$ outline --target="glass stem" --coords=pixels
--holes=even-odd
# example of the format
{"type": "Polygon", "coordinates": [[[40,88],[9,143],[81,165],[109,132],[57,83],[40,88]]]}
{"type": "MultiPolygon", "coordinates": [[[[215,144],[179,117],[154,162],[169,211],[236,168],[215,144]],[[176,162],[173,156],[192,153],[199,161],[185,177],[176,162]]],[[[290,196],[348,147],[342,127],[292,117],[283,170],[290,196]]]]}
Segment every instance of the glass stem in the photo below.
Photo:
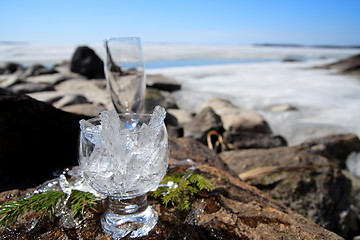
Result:
{"type": "Polygon", "coordinates": [[[145,211],[148,206],[147,195],[145,194],[140,196],[132,198],[126,199],[114,197],[109,197],[109,212],[110,210],[113,214],[122,215],[127,215],[140,213],[144,211],[145,211]]]}

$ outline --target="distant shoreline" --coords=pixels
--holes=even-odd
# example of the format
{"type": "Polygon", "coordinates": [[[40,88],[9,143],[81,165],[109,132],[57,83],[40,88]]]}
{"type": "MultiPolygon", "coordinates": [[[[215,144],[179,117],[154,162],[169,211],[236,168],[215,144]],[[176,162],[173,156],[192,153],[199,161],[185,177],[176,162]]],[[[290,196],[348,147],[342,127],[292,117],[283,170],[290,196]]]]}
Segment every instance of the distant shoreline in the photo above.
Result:
{"type": "MultiPolygon", "coordinates": [[[[170,65],[174,68],[174,64],[182,66],[185,65],[213,65],[216,63],[238,63],[258,61],[264,62],[268,61],[297,60],[331,59],[336,60],[345,58],[360,53],[360,48],[320,48],[294,47],[290,47],[290,45],[285,45],[288,47],[269,46],[225,46],[195,45],[161,45],[149,44],[143,43],[144,60],[148,63],[148,67],[158,67],[166,62],[166,66],[170,65]]],[[[25,43],[0,41],[0,65],[10,62],[14,62],[27,65],[36,64],[40,64],[47,65],[60,63],[64,61],[69,61],[76,49],[81,44],[57,45],[38,45],[29,43],[25,43]]],[[[86,45],[92,48],[103,60],[104,56],[104,48],[100,43],[95,45],[86,45]]]]}
{"type": "MultiPolygon", "coordinates": [[[[285,43],[255,43],[251,44],[245,44],[240,46],[245,46],[268,47],[281,47],[288,48],[286,47],[293,48],[320,48],[341,49],[358,49],[360,48],[360,44],[358,45],[330,45],[326,44],[308,45],[301,44],[285,43]]],[[[236,44],[220,44],[198,43],[187,43],[165,42],[144,42],[144,44],[170,46],[172,45],[193,46],[191,45],[197,46],[195,45],[202,46],[218,46],[216,45],[225,46],[239,46],[236,44]]],[[[0,45],[32,45],[35,43],[23,41],[5,41],[7,40],[1,41],[0,39],[0,45]]],[[[76,44],[70,44],[71,45],[78,45],[76,44]]],[[[34,45],[38,45],[40,44],[36,44],[34,45]]],[[[56,44],[54,45],[58,45],[60,44],[56,44]]],[[[65,45],[69,45],[69,44],[65,44],[65,45]]],[[[51,43],[48,44],[52,45],[51,43]]],[[[89,44],[84,44],[87,45],[89,44]]]]}
{"type": "Polygon", "coordinates": [[[290,44],[272,43],[255,43],[257,44],[253,44],[253,46],[266,47],[283,47],[308,48],[328,48],[335,49],[333,48],[346,49],[356,49],[360,48],[360,45],[348,45],[350,46],[342,45],[308,45],[294,44],[290,44]]]}

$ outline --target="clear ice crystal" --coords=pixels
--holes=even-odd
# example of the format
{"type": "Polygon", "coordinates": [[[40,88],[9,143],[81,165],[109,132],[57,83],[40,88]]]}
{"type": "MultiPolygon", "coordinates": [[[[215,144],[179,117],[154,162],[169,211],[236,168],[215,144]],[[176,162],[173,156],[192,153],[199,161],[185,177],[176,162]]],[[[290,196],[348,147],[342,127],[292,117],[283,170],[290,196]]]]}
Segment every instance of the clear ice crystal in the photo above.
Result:
{"type": "Polygon", "coordinates": [[[82,161],[82,168],[87,177],[93,184],[94,188],[101,192],[113,195],[120,195],[126,192],[150,190],[157,186],[167,169],[167,160],[162,159],[168,152],[167,141],[163,141],[160,135],[166,113],[164,107],[156,106],[148,124],[144,123],[138,128],[133,130],[128,128],[119,118],[118,114],[114,111],[103,111],[100,115],[101,127],[97,127],[86,121],[80,122],[82,131],[86,131],[85,138],[95,145],[91,154],[86,161],[82,161]],[[152,186],[155,181],[156,186],[152,186]]]}
{"type": "Polygon", "coordinates": [[[102,142],[101,135],[101,127],[95,126],[93,125],[89,122],[85,120],[80,120],[80,128],[84,135],[86,139],[88,139],[91,143],[95,144],[99,144],[102,142]]]}

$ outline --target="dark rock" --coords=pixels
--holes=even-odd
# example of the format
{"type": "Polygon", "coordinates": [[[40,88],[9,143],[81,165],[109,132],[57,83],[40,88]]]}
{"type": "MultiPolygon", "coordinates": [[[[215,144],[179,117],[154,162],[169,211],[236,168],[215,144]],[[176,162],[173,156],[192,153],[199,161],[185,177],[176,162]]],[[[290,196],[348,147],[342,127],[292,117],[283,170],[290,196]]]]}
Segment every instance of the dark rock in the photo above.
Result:
{"type": "Polygon", "coordinates": [[[70,70],[73,72],[78,73],[90,79],[101,78],[105,78],[103,61],[100,58],[94,51],[94,50],[86,46],[80,46],[82,47],[78,47],[72,57],[70,65],[70,70]]]}
{"type": "Polygon", "coordinates": [[[350,229],[349,232],[347,239],[355,239],[354,237],[360,235],[360,178],[357,177],[353,175],[348,171],[346,170],[341,171],[350,179],[352,183],[351,204],[350,208],[351,210],[350,219],[348,223],[350,229]]]}
{"type": "Polygon", "coordinates": [[[37,73],[40,69],[44,69],[45,68],[44,65],[40,64],[34,64],[30,66],[25,70],[24,74],[26,77],[38,75],[37,73]]]}
{"type": "Polygon", "coordinates": [[[214,111],[211,107],[206,107],[208,108],[205,108],[199,113],[194,117],[192,121],[185,124],[184,127],[184,137],[192,137],[204,143],[208,142],[207,141],[207,134],[212,130],[213,130],[221,134],[224,131],[221,119],[214,111]]]}
{"type": "Polygon", "coordinates": [[[295,57],[289,56],[291,57],[286,57],[281,61],[286,62],[301,62],[302,61],[299,57],[295,57]]]}
{"type": "Polygon", "coordinates": [[[86,116],[76,115],[61,111],[45,103],[37,101],[27,96],[0,91],[0,107],[1,111],[0,118],[0,159],[1,163],[0,174],[0,192],[8,189],[33,187],[44,181],[53,177],[52,172],[56,170],[61,170],[66,167],[76,165],[77,163],[77,151],[79,127],[78,121],[86,116]]]}
{"type": "Polygon", "coordinates": [[[179,126],[174,126],[168,125],[167,128],[168,137],[171,138],[176,138],[183,137],[184,135],[183,128],[179,126]]]}
{"type": "Polygon", "coordinates": [[[183,160],[190,159],[197,162],[208,164],[217,168],[224,171],[230,171],[230,170],[226,163],[216,154],[208,148],[203,144],[193,138],[180,138],[176,139],[170,139],[170,146],[171,158],[174,159],[183,160]]]}
{"type": "Polygon", "coordinates": [[[171,114],[167,112],[166,115],[166,117],[164,121],[167,126],[169,125],[174,126],[178,126],[178,122],[176,118],[171,114]]]}
{"type": "Polygon", "coordinates": [[[84,104],[77,104],[61,107],[61,110],[72,113],[77,114],[84,115],[92,117],[97,117],[101,111],[105,110],[105,108],[103,106],[94,104],[86,103],[82,103],[84,104]]]}
{"type": "Polygon", "coordinates": [[[167,112],[166,115],[166,117],[164,121],[166,125],[168,134],[169,139],[170,138],[174,138],[183,137],[184,133],[183,129],[182,127],[178,125],[178,121],[177,121],[176,117],[174,117],[171,113],[167,112]]]}
{"type": "Polygon", "coordinates": [[[25,70],[22,77],[25,78],[32,76],[36,76],[46,74],[51,74],[58,73],[55,69],[51,68],[48,68],[40,64],[36,64],[32,65],[25,70]]]}
{"type": "Polygon", "coordinates": [[[230,143],[234,148],[238,149],[259,148],[271,148],[283,146],[286,146],[287,144],[286,140],[283,137],[279,136],[272,136],[267,134],[255,133],[235,133],[225,132],[224,135],[224,140],[226,143],[230,143]]]}
{"type": "Polygon", "coordinates": [[[169,92],[177,91],[181,89],[181,84],[174,79],[158,74],[154,75],[147,75],[146,78],[147,79],[146,83],[147,87],[155,88],[161,90],[169,92]]]}
{"type": "Polygon", "coordinates": [[[174,108],[178,108],[175,101],[169,96],[168,96],[163,92],[157,89],[151,88],[146,88],[145,101],[144,108],[146,113],[147,112],[152,112],[155,107],[155,106],[159,105],[165,108],[165,109],[174,108]]]}
{"type": "Polygon", "coordinates": [[[56,73],[52,74],[44,74],[40,75],[32,76],[27,77],[24,81],[32,83],[44,83],[54,86],[64,81],[71,79],[71,76],[69,76],[59,73],[56,73]]]}
{"type": "Polygon", "coordinates": [[[268,193],[275,199],[311,220],[328,229],[346,237],[349,230],[348,224],[350,213],[350,202],[351,182],[342,173],[338,159],[344,159],[353,151],[358,151],[358,139],[351,134],[327,137],[316,140],[312,143],[303,144],[292,147],[281,147],[269,149],[253,149],[223,152],[219,155],[228,165],[232,170],[239,174],[240,178],[268,193]]]}
{"type": "Polygon", "coordinates": [[[315,68],[319,68],[332,69],[339,71],[340,73],[353,75],[358,76],[360,77],[360,54],[358,54],[342,60],[329,64],[315,67],[315,68]]]}
{"type": "Polygon", "coordinates": [[[71,105],[78,104],[82,104],[89,103],[86,97],[80,94],[68,94],[64,96],[58,101],[53,104],[56,108],[60,108],[71,105]]]}
{"type": "Polygon", "coordinates": [[[49,91],[55,91],[54,87],[51,85],[44,83],[36,83],[28,82],[26,83],[20,83],[15,85],[9,88],[13,91],[13,92],[21,94],[32,93],[36,92],[49,91]]]}
{"type": "Polygon", "coordinates": [[[1,74],[11,74],[15,72],[21,70],[19,71],[23,71],[26,68],[20,64],[12,62],[7,62],[9,63],[6,63],[2,69],[3,73],[1,74]]]}
{"type": "Polygon", "coordinates": [[[224,129],[229,132],[235,132],[233,133],[243,132],[260,133],[267,134],[271,134],[271,129],[269,125],[262,116],[255,112],[246,109],[240,108],[231,103],[230,101],[222,99],[212,99],[205,103],[204,103],[203,107],[210,107],[214,110],[216,114],[220,116],[223,124],[224,129]]]}
{"type": "Polygon", "coordinates": [[[337,164],[340,168],[345,169],[346,167],[346,161],[349,155],[353,152],[360,152],[360,140],[358,136],[354,134],[341,134],[339,135],[331,135],[321,138],[313,139],[302,143],[299,147],[306,149],[310,149],[313,152],[324,156],[332,160],[332,162],[337,164]]]}

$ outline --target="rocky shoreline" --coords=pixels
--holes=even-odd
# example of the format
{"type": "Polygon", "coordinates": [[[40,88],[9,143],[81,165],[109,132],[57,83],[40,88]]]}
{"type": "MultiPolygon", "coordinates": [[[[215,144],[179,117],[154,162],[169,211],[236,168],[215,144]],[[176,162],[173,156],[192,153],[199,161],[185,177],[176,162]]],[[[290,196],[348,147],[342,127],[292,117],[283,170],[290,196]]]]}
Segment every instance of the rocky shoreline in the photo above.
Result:
{"type": "MultiPolygon", "coordinates": [[[[345,161],[350,154],[360,152],[360,140],[355,134],[333,135],[289,147],[282,136],[273,136],[270,125],[256,112],[240,108],[223,99],[213,99],[204,103],[201,112],[190,113],[178,108],[170,93],[181,89],[181,85],[174,80],[160,75],[147,75],[146,111],[151,111],[158,104],[168,109],[166,122],[170,138],[171,161],[168,173],[188,171],[189,167],[209,179],[215,188],[210,192],[201,192],[194,197],[189,213],[165,207],[157,200],[150,198],[151,203],[159,213],[159,223],[146,239],[233,239],[352,239],[360,234],[360,180],[347,171],[345,161]]],[[[26,68],[16,63],[10,63],[0,69],[0,108],[2,112],[0,119],[0,159],[2,166],[0,173],[0,204],[25,196],[47,181],[56,177],[67,167],[71,168],[77,165],[78,120],[99,115],[100,110],[113,108],[107,91],[100,58],[88,47],[77,48],[70,62],[65,62],[50,68],[40,65],[34,65],[26,68]]],[[[30,216],[0,234],[3,239],[110,239],[102,233],[99,225],[100,211],[89,217],[83,225],[68,227],[61,225],[58,219],[53,222],[38,220],[38,216],[30,216]],[[35,226],[29,228],[30,223],[35,226]]]]}

